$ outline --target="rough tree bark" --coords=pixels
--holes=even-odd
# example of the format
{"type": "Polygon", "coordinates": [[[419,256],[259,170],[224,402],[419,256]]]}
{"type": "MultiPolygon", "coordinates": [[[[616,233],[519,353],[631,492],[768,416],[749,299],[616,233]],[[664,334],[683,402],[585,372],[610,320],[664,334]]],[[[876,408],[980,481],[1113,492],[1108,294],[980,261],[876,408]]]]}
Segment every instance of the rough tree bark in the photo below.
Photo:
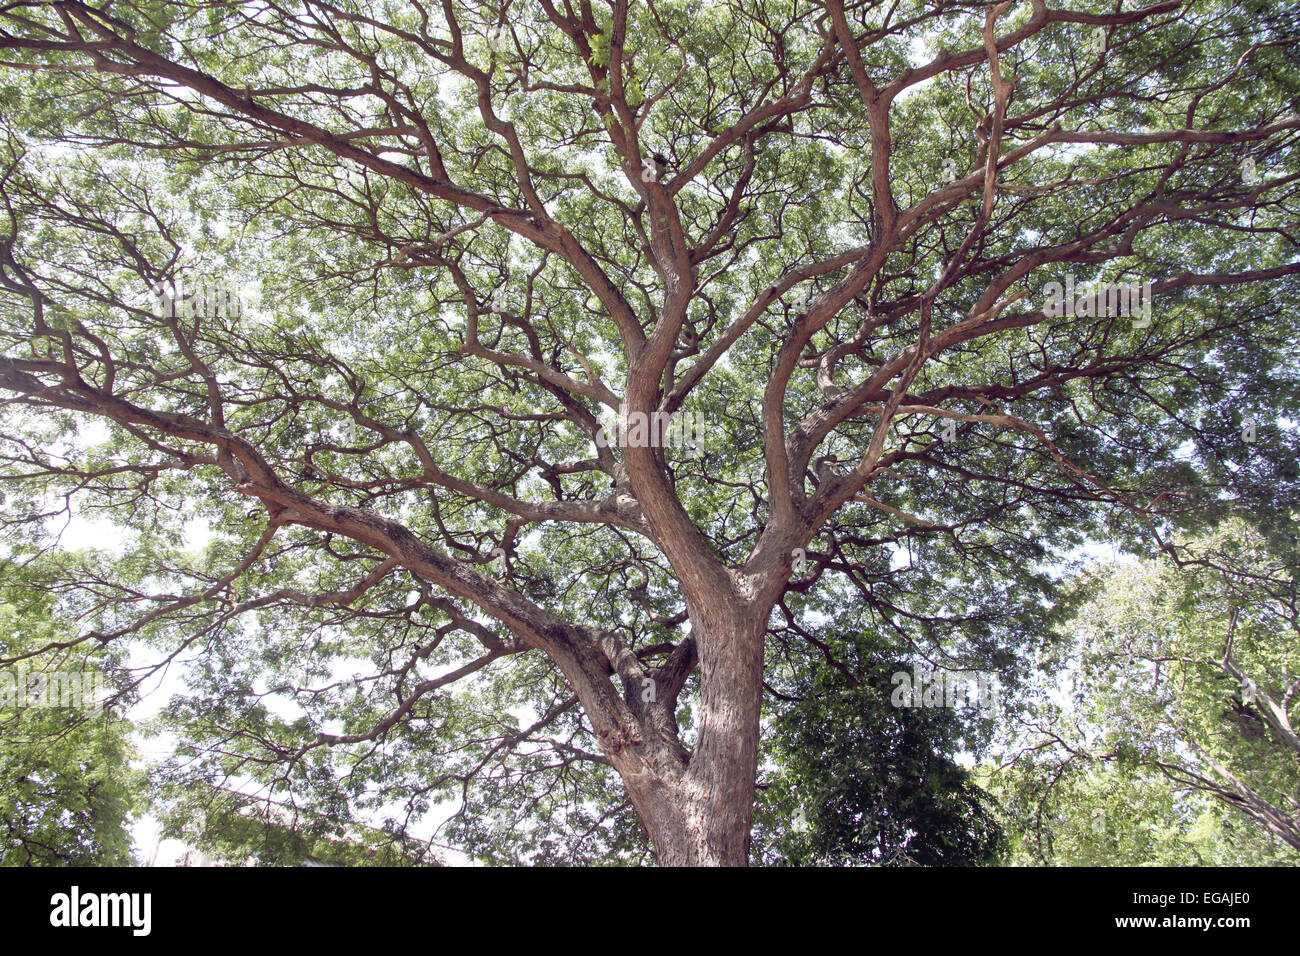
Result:
{"type": "Polygon", "coordinates": [[[674,765],[667,777],[655,776],[651,787],[642,787],[636,774],[623,773],[630,795],[649,831],[660,864],[674,866],[740,866],[747,865],[757,766],[762,679],[763,642],[767,621],[766,609],[750,604],[731,603],[729,594],[722,594],[716,607],[703,610],[693,631],[700,649],[699,737],[686,766],[674,765]]]}

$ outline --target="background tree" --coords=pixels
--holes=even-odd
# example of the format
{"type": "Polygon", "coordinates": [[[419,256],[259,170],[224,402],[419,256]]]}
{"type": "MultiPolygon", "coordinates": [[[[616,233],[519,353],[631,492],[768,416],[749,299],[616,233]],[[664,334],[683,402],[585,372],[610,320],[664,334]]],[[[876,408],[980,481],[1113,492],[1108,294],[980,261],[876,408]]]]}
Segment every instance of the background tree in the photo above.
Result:
{"type": "MultiPolygon", "coordinates": [[[[1241,521],[1232,521],[1177,546],[1173,558],[1152,559],[1137,565],[1099,569],[1078,587],[1093,594],[1064,628],[1070,637],[1051,650],[1046,694],[1031,707],[1014,737],[1012,754],[1026,763],[1009,785],[1023,806],[1033,791],[1042,802],[1067,803],[1101,786],[1107,791],[1106,806],[1091,808],[1106,818],[1134,792],[1149,792],[1149,798],[1170,809],[1156,820],[1182,818],[1185,827],[1207,813],[1205,797],[1221,804],[1217,815],[1239,814],[1272,838],[1252,841],[1257,847],[1277,840],[1291,848],[1290,855],[1273,846],[1272,856],[1291,859],[1300,848],[1300,744],[1293,725],[1300,682],[1300,650],[1295,558],[1271,552],[1264,537],[1241,521]],[[1048,792],[1058,784],[1076,797],[1054,798],[1048,792]],[[1124,789],[1110,790],[1116,775],[1133,781],[1124,789]]],[[[1142,801],[1134,801],[1122,813],[1131,817],[1142,801]]]]}
{"type": "Polygon", "coordinates": [[[429,847],[395,834],[338,819],[322,817],[293,806],[251,797],[237,791],[189,787],[163,795],[167,809],[159,835],[182,841],[212,861],[236,865],[281,866],[404,866],[437,865],[441,863],[429,847]]]}
{"type": "Polygon", "coordinates": [[[1007,845],[1004,859],[1009,865],[1054,866],[1296,866],[1297,853],[1232,808],[1200,791],[1179,787],[1162,774],[1145,767],[1108,761],[1036,762],[1025,760],[986,776],[982,770],[976,777],[998,803],[997,819],[1004,829],[1007,845]]]}
{"type": "Polygon", "coordinates": [[[26,540],[50,533],[51,515],[108,512],[125,531],[116,556],[74,580],[97,598],[63,642],[135,642],[138,679],[188,660],[190,688],[167,711],[187,761],[170,772],[321,810],[341,805],[387,815],[399,831],[438,804],[526,776],[555,796],[528,808],[544,826],[583,826],[597,845],[625,846],[631,817],[606,814],[621,788],[662,863],[742,864],[748,858],[770,629],[858,605],[912,657],[1015,675],[1033,634],[983,610],[1032,602],[1046,567],[1090,534],[1166,537],[1173,521],[1245,493],[1225,474],[1284,475],[1297,446],[1276,399],[1287,386],[1296,286],[1297,29],[1287,7],[1202,1],[1053,9],[1042,3],[557,3],[186,2],[14,3],[0,12],[4,68],[0,335],[7,529],[26,540]],[[600,436],[600,416],[685,412],[708,423],[700,452],[600,436]],[[1152,321],[1106,313],[1091,294],[1056,310],[1045,287],[1069,281],[1152,284],[1152,321]],[[258,310],[228,292],[254,281],[262,288],[258,310]],[[211,537],[199,554],[184,545],[205,523],[211,537]]]}
{"type": "Polygon", "coordinates": [[[872,865],[969,866],[994,862],[1002,849],[1003,835],[991,802],[970,773],[952,758],[960,717],[948,708],[892,708],[889,679],[897,668],[879,669],[848,689],[824,671],[806,698],[780,715],[769,755],[776,766],[759,798],[755,834],[755,854],[765,862],[807,865],[872,865]]]}
{"type": "Polygon", "coordinates": [[[112,689],[113,660],[102,651],[86,653],[79,647],[35,653],[58,644],[70,626],[57,607],[58,582],[68,574],[71,555],[53,559],[26,554],[17,559],[0,559],[0,656],[21,662],[21,667],[0,672],[0,866],[120,866],[134,863],[128,826],[147,801],[142,775],[130,765],[137,755],[130,740],[132,726],[113,708],[98,710],[112,689]],[[94,676],[86,680],[62,685],[47,683],[51,674],[94,676]],[[31,682],[33,674],[45,675],[46,681],[31,682]]]}

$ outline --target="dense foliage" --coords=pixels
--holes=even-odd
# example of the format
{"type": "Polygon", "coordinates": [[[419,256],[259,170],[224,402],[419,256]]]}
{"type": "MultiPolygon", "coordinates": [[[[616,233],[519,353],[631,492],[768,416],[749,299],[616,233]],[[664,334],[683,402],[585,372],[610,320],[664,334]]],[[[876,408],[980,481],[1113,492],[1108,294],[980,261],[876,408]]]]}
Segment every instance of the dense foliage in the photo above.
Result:
{"type": "MultiPolygon", "coordinates": [[[[1153,4],[832,0],[476,1],[56,2],[0,7],[0,558],[24,570],[37,554],[65,553],[44,589],[58,628],[31,651],[107,648],[125,699],[167,677],[180,682],[160,718],[176,754],[152,775],[176,832],[201,833],[204,796],[231,790],[349,828],[377,826],[399,851],[445,844],[486,860],[741,864],[749,860],[976,863],[997,855],[998,826],[961,765],[982,759],[994,723],[1017,720],[1063,571],[1084,542],[1107,539],[1142,552],[1245,512],[1279,548],[1293,531],[1300,454],[1295,347],[1300,114],[1297,16],[1291,3],[1162,0],[1153,4]],[[992,713],[901,711],[890,702],[894,672],[916,668],[996,676],[1005,690],[992,713]],[[694,446],[607,436],[614,417],[681,414],[701,423],[694,446]],[[1094,295],[1113,285],[1145,289],[1146,309],[1107,310],[1094,295]],[[94,549],[69,558],[68,523],[92,534],[94,549]],[[1067,286],[1080,296],[1061,309],[1048,290],[1067,286]]],[[[1224,692],[1187,720],[1210,727],[1224,692]]]]}

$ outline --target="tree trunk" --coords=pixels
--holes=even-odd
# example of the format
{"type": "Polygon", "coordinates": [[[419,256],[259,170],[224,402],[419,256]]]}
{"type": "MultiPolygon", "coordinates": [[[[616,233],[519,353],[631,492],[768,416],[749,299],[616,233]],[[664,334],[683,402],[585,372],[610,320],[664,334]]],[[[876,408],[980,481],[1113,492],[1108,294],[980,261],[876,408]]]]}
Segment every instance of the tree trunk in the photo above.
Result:
{"type": "Polygon", "coordinates": [[[723,599],[691,616],[699,653],[700,690],[696,744],[685,771],[669,777],[653,774],[624,774],[625,783],[642,820],[649,832],[657,861],[664,866],[747,866],[758,758],[759,721],[762,692],[763,646],[768,614],[757,606],[723,599]]]}

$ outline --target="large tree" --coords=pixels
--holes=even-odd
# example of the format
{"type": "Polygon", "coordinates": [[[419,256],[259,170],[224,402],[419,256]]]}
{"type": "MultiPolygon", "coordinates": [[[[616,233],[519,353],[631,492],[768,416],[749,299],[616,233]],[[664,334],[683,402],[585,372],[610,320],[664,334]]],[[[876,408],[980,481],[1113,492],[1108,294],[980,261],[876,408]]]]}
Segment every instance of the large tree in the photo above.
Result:
{"type": "Polygon", "coordinates": [[[563,826],[617,855],[634,855],[637,819],[662,864],[745,864],[748,856],[770,635],[819,647],[821,624],[850,609],[905,655],[951,670],[998,670],[1012,686],[1023,647],[1055,554],[1107,529],[1161,541],[1174,517],[1249,494],[1262,512],[1295,483],[1255,481],[1295,451],[1276,397],[1293,378],[1298,106],[1295,17],[1287,7],[1202,0],[1050,8],[1046,3],[663,2],[59,2],[0,7],[4,127],[0,261],[5,519],[14,541],[54,533],[62,516],[111,515],[124,538],[53,588],[65,599],[93,593],[78,630],[51,643],[135,641],[137,678],[187,659],[191,688],[168,709],[189,771],[344,815],[360,807],[414,816],[475,786],[534,788],[527,833],[563,826]],[[703,422],[695,448],[647,438],[636,422],[678,412],[703,422]],[[1118,315],[1112,284],[1139,285],[1155,302],[1118,315]],[[185,548],[195,519],[212,531],[201,554],[185,548]],[[256,308],[235,293],[259,285],[256,308]]]}

